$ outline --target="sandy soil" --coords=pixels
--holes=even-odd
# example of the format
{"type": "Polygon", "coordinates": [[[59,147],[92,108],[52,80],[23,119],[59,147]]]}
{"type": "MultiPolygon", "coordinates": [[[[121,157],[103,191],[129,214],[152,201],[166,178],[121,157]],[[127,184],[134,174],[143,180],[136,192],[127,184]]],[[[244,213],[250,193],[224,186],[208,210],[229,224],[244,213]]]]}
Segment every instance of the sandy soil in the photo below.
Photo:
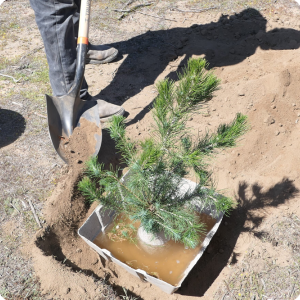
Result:
{"type": "Polygon", "coordinates": [[[99,127],[95,124],[91,122],[84,118],[80,118],[80,126],[76,127],[73,132],[69,139],[65,139],[60,145],[63,155],[66,159],[69,166],[73,169],[79,167],[75,165],[81,164],[89,159],[92,155],[97,155],[100,149],[95,145],[102,144],[100,143],[97,144],[97,140],[94,135],[97,135],[97,138],[101,141],[102,137],[102,133],[101,124],[99,127]]]}
{"type": "MultiPolygon", "coordinates": [[[[92,26],[91,39],[95,42],[109,42],[121,51],[117,61],[108,65],[87,66],[86,75],[92,94],[124,107],[128,113],[127,132],[130,137],[140,140],[147,136],[152,120],[149,110],[156,95],[155,82],[167,77],[177,80],[176,72],[180,71],[190,57],[205,57],[215,73],[221,80],[221,88],[200,115],[195,115],[188,121],[193,131],[200,134],[216,129],[220,122],[230,122],[238,111],[248,115],[251,128],[236,148],[218,153],[211,163],[217,185],[220,190],[236,200],[236,205],[229,217],[224,218],[220,228],[207,250],[176,293],[168,296],[151,284],[142,282],[112,263],[104,261],[78,237],[77,230],[96,206],[88,207],[76,188],[82,167],[66,168],[53,193],[46,201],[42,215],[45,222],[44,228],[38,232],[32,243],[26,246],[24,252],[32,258],[34,269],[40,285],[41,293],[56,299],[108,299],[114,295],[103,283],[107,283],[120,295],[125,287],[131,297],[142,299],[263,299],[294,299],[300,292],[300,273],[298,265],[300,247],[296,229],[299,228],[300,209],[299,204],[300,168],[298,150],[299,144],[300,108],[299,97],[300,9],[291,2],[287,8],[280,2],[264,10],[242,9],[222,15],[219,10],[212,10],[202,13],[189,13],[170,9],[170,3],[160,2],[155,5],[156,11],[142,10],[149,14],[159,14],[160,19],[137,13],[125,17],[118,25],[119,29],[113,39],[105,29],[100,33],[92,26]],[[151,31],[144,30],[152,24],[151,31]]],[[[105,130],[98,161],[116,165],[120,162],[112,141],[105,130]]],[[[175,7],[185,10],[190,9],[191,3],[177,2],[175,7]]],[[[6,221],[5,229],[11,230],[6,221]]]]}

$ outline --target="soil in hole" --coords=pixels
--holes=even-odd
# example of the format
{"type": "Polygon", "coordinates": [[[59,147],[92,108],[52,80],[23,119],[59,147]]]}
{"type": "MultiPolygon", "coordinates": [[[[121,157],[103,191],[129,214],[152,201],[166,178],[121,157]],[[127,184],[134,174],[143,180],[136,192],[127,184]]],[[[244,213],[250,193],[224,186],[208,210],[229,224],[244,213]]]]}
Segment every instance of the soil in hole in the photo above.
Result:
{"type": "MultiPolygon", "coordinates": [[[[182,243],[177,243],[173,241],[169,241],[162,246],[149,246],[139,241],[135,231],[135,236],[131,236],[131,241],[127,239],[120,239],[110,238],[115,230],[117,224],[120,222],[130,224],[132,221],[120,215],[116,218],[114,223],[110,224],[105,231],[105,233],[100,233],[93,242],[100,247],[108,250],[119,260],[133,268],[145,270],[148,274],[167,282],[175,286],[179,284],[184,275],[184,272],[190,263],[196,256],[202,247],[202,243],[205,237],[207,232],[209,232],[215,224],[216,220],[208,215],[204,214],[199,214],[201,222],[203,222],[206,226],[206,233],[201,235],[201,240],[198,246],[193,249],[186,249],[182,243]],[[132,242],[133,239],[136,242],[132,242]]],[[[139,222],[135,222],[133,225],[137,228],[140,226],[139,222]]]]}

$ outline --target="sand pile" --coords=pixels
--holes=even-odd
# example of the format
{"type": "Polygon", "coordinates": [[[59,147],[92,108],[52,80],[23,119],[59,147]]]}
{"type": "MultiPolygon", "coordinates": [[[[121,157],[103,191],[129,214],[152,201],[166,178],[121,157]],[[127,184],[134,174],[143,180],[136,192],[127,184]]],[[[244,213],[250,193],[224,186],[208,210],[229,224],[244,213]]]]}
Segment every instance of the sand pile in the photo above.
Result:
{"type": "Polygon", "coordinates": [[[76,165],[81,164],[86,161],[92,156],[98,153],[97,149],[97,145],[101,142],[102,137],[101,126],[99,127],[95,124],[81,117],[80,121],[80,125],[74,129],[73,133],[68,140],[62,143],[62,147],[64,155],[69,164],[73,168],[77,168],[76,165]]]}

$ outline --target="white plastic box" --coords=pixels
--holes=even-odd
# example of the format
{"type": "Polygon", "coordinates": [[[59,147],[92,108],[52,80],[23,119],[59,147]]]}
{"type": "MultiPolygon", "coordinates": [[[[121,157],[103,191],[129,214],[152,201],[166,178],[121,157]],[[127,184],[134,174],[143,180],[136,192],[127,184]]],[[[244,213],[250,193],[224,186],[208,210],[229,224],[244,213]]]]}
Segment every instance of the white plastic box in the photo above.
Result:
{"type": "MultiPolygon", "coordinates": [[[[189,273],[201,257],[221,223],[224,214],[222,213],[216,214],[213,209],[207,208],[203,209],[200,201],[195,200],[194,204],[202,212],[215,218],[216,222],[212,229],[207,234],[203,242],[199,252],[186,269],[183,277],[177,286],[174,286],[164,281],[147,274],[144,270],[138,269],[134,269],[114,257],[110,251],[100,248],[95,244],[93,242],[96,237],[113,221],[115,213],[106,209],[101,205],[98,206],[84,224],[79,228],[78,233],[81,238],[106,260],[112,261],[127,270],[131,274],[158,287],[168,294],[174,293],[181,285],[189,273]]],[[[182,191],[184,192],[186,189],[195,187],[196,183],[186,179],[183,179],[182,191]]]]}

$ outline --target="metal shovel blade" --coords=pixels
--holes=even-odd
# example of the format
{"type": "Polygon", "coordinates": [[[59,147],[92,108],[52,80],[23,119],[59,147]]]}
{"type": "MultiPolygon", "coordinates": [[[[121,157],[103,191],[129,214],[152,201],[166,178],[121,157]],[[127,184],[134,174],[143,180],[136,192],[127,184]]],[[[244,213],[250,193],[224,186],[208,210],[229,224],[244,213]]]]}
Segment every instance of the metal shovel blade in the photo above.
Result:
{"type": "MultiPolygon", "coordinates": [[[[74,100],[74,95],[67,94],[63,96],[58,97],[46,95],[48,122],[49,132],[51,140],[56,151],[64,162],[68,163],[68,160],[64,151],[63,145],[69,138],[72,134],[75,127],[80,127],[80,120],[83,118],[90,122],[94,123],[98,127],[101,133],[101,125],[98,110],[97,101],[82,101],[78,95],[74,100]]],[[[96,156],[100,150],[102,139],[102,135],[97,133],[94,135],[95,139],[95,147],[92,155],[96,156]]]]}

